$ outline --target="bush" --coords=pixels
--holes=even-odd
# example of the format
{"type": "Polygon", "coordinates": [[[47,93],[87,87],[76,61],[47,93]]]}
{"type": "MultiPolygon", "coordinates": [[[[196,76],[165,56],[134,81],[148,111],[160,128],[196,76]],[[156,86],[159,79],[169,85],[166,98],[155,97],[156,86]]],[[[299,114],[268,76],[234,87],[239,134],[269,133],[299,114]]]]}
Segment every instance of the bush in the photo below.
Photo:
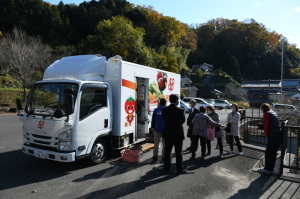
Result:
{"type": "Polygon", "coordinates": [[[19,81],[15,78],[9,75],[0,75],[0,87],[7,88],[17,88],[21,87],[21,85],[19,81]]]}
{"type": "Polygon", "coordinates": [[[181,88],[180,95],[181,99],[183,99],[183,98],[188,96],[187,92],[182,89],[181,88]]]}
{"type": "Polygon", "coordinates": [[[230,101],[231,104],[235,103],[236,105],[237,103],[240,108],[245,108],[243,109],[247,108],[250,108],[250,106],[249,102],[246,102],[242,101],[238,102],[230,101]]]}
{"type": "Polygon", "coordinates": [[[17,112],[17,108],[13,107],[14,108],[9,108],[9,111],[7,112],[16,113],[17,112]]]}
{"type": "Polygon", "coordinates": [[[277,115],[278,113],[279,119],[285,120],[286,118],[288,121],[288,125],[293,126],[299,126],[300,122],[300,112],[296,111],[282,110],[276,110],[277,115]]]}
{"type": "Polygon", "coordinates": [[[4,88],[0,88],[0,104],[7,104],[11,106],[15,106],[16,100],[18,98],[23,99],[23,93],[22,89],[14,89],[4,88]]]}

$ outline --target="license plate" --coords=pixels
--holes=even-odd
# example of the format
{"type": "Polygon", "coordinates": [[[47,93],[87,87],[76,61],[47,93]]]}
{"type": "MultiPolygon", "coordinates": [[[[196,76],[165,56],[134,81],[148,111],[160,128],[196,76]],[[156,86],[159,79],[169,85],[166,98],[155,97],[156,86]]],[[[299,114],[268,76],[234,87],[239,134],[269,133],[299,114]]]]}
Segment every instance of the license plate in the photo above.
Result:
{"type": "Polygon", "coordinates": [[[46,156],[45,152],[39,151],[38,150],[35,154],[36,157],[38,158],[45,159],[45,154],[46,156]]]}

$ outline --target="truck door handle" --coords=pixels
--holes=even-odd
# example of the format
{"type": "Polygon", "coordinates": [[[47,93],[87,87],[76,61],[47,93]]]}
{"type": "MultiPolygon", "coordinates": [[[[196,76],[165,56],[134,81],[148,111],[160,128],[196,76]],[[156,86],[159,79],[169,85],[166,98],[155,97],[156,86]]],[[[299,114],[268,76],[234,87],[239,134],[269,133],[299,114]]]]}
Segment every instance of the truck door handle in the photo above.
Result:
{"type": "Polygon", "coordinates": [[[107,128],[108,126],[108,119],[105,119],[104,122],[104,128],[107,128]]]}

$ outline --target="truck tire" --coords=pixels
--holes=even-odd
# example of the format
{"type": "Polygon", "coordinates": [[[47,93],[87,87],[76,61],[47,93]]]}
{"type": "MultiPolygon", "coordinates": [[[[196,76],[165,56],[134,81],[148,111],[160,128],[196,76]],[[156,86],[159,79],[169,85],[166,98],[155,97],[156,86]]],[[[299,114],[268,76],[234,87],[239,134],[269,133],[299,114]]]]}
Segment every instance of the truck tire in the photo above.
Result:
{"type": "Polygon", "coordinates": [[[104,139],[97,139],[93,145],[89,158],[89,162],[92,164],[99,164],[101,163],[105,160],[108,153],[108,149],[107,144],[104,139]]]}

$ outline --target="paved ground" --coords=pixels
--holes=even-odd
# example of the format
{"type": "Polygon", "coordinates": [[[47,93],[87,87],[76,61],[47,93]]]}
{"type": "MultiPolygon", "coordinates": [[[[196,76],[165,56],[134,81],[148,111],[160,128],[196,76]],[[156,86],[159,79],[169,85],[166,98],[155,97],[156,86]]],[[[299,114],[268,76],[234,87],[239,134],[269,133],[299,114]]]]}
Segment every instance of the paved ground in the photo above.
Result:
{"type": "MultiPolygon", "coordinates": [[[[223,159],[218,156],[219,151],[215,150],[216,140],[212,144],[212,155],[203,160],[199,159],[200,153],[198,150],[196,160],[193,161],[189,160],[190,153],[184,152],[183,154],[184,166],[194,173],[183,175],[177,175],[175,171],[175,158],[173,158],[172,171],[170,175],[163,175],[160,169],[161,165],[160,158],[156,161],[152,161],[152,149],[144,154],[144,156],[139,163],[130,163],[124,162],[119,158],[111,159],[102,164],[94,166],[87,166],[83,161],[67,164],[58,163],[51,161],[47,161],[24,155],[21,151],[22,135],[21,131],[22,125],[15,116],[0,116],[0,155],[1,159],[0,166],[0,198],[52,198],[110,198],[134,198],[138,199],[143,198],[173,198],[177,199],[188,198],[193,198],[197,199],[201,198],[215,198],[219,199],[228,198],[236,198],[251,199],[261,198],[265,199],[270,198],[291,198],[295,199],[300,198],[300,182],[299,175],[289,176],[285,174],[281,177],[269,174],[263,174],[253,171],[255,166],[263,156],[264,152],[258,148],[251,147],[244,145],[244,156],[240,156],[236,154],[226,154],[223,159]]],[[[184,143],[184,149],[190,144],[187,138],[184,143]]],[[[224,148],[226,153],[229,149],[227,144],[224,148]]]]}
{"type": "MultiPolygon", "coordinates": [[[[241,156],[234,154],[227,154],[222,158],[218,157],[218,150],[213,150],[213,154],[202,161],[199,157],[199,153],[195,161],[188,160],[191,154],[184,152],[184,165],[193,173],[178,176],[175,171],[175,164],[173,164],[171,175],[163,175],[159,169],[161,167],[160,160],[153,162],[151,158],[152,150],[146,153],[139,164],[127,163],[117,160],[109,163],[116,167],[126,169],[130,165],[135,168],[131,175],[137,175],[135,181],[116,185],[115,187],[85,194],[81,198],[98,198],[100,194],[110,193],[112,198],[141,198],[141,193],[147,196],[151,195],[154,198],[237,198],[248,198],[252,199],[261,198],[292,198],[296,199],[300,198],[300,181],[299,176],[288,177],[269,174],[262,174],[254,171],[255,166],[263,155],[263,151],[250,147],[244,146],[245,155],[241,156]]],[[[229,150],[229,146],[225,146],[225,151],[229,150]]],[[[215,141],[212,146],[215,146],[215,141]]]]}

